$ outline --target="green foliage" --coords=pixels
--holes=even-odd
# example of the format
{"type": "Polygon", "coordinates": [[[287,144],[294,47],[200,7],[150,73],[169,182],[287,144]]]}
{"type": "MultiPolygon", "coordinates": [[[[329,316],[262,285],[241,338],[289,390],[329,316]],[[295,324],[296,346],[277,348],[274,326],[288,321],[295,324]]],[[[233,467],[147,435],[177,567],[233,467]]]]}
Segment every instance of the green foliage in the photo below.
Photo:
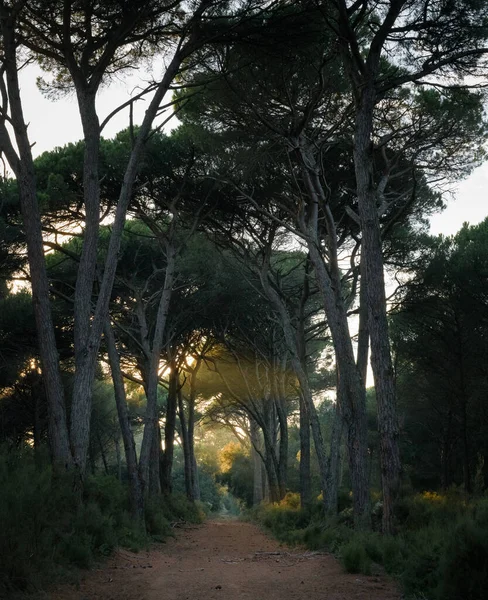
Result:
{"type": "Polygon", "coordinates": [[[303,544],[313,550],[326,550],[337,555],[347,572],[369,575],[381,565],[386,572],[399,580],[407,598],[422,598],[430,600],[477,600],[485,597],[488,586],[488,498],[484,497],[467,502],[465,496],[456,489],[445,495],[429,492],[407,496],[398,501],[395,512],[398,532],[395,536],[384,536],[377,532],[356,532],[340,517],[324,519],[318,504],[307,514],[294,505],[294,498],[292,494],[280,504],[263,505],[251,511],[252,518],[272,532],[279,540],[291,544],[303,544]]]}
{"type": "Polygon", "coordinates": [[[458,517],[465,514],[467,510],[467,506],[465,496],[459,492],[456,488],[452,488],[448,493],[442,495],[434,492],[425,492],[418,494],[407,496],[398,500],[395,506],[395,512],[397,520],[404,529],[415,530],[432,525],[447,526],[455,522],[458,517]]]}
{"type": "Polygon", "coordinates": [[[145,507],[145,514],[146,528],[149,534],[157,539],[161,539],[170,535],[172,535],[171,525],[166,516],[165,506],[160,498],[152,497],[147,499],[145,507]]]}
{"type": "Polygon", "coordinates": [[[403,453],[406,469],[414,486],[418,488],[436,488],[462,484],[467,492],[483,493],[487,471],[484,460],[488,453],[485,406],[487,388],[488,328],[488,312],[486,306],[486,279],[488,275],[488,219],[475,226],[465,225],[454,237],[426,237],[418,251],[411,279],[403,288],[397,310],[393,316],[391,329],[397,365],[399,410],[403,423],[403,453]]]}
{"type": "Polygon", "coordinates": [[[459,600],[463,599],[480,600],[486,597],[488,586],[488,528],[484,527],[472,519],[464,519],[458,526],[451,530],[441,558],[439,569],[439,582],[437,596],[438,600],[459,600]]]}
{"type": "Polygon", "coordinates": [[[316,512],[321,510],[318,505],[311,510],[302,510],[297,502],[297,494],[287,494],[283,500],[278,504],[262,504],[253,508],[250,512],[251,517],[263,526],[270,530],[277,539],[290,544],[301,543],[303,540],[305,529],[310,523],[311,518],[316,512]]]}
{"type": "Polygon", "coordinates": [[[223,450],[220,458],[223,463],[223,472],[220,476],[220,480],[222,484],[228,487],[230,493],[244,502],[248,507],[252,506],[253,492],[253,469],[251,460],[249,454],[238,444],[233,443],[227,445],[223,450]]]}
{"type": "Polygon", "coordinates": [[[371,575],[371,559],[367,552],[367,551],[360,539],[354,539],[343,545],[340,552],[341,561],[345,569],[349,573],[360,573],[366,575],[371,575]]]}
{"type": "MultiPolygon", "coordinates": [[[[115,477],[101,475],[87,478],[82,503],[73,491],[72,479],[68,476],[54,478],[49,466],[36,465],[32,449],[12,450],[0,447],[0,552],[0,598],[17,590],[28,591],[38,590],[68,569],[90,567],[96,559],[109,555],[119,545],[136,551],[148,545],[150,538],[133,523],[128,511],[127,489],[115,477]]],[[[153,539],[160,540],[172,534],[171,523],[177,521],[201,522],[202,512],[182,495],[148,501],[146,516],[148,532],[153,539]]]]}

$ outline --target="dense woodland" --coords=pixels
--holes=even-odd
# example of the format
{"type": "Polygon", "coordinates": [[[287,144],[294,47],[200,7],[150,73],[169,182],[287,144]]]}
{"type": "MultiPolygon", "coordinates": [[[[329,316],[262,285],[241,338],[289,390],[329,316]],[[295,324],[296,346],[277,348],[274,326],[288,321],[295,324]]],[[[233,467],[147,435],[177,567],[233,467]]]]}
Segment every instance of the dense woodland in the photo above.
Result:
{"type": "Polygon", "coordinates": [[[251,514],[288,542],[299,541],[338,552],[348,570],[367,572],[374,561],[402,580],[407,594],[419,598],[481,598],[488,582],[488,503],[484,495],[488,448],[488,219],[475,227],[460,223],[454,237],[429,236],[428,218],[443,209],[451,188],[485,160],[488,5],[482,0],[316,0],[60,1],[0,1],[0,151],[5,168],[0,183],[0,527],[0,592],[31,591],[45,585],[42,574],[73,565],[84,567],[119,544],[136,548],[167,535],[170,521],[200,519],[205,512],[253,509],[251,514]],[[34,157],[18,74],[32,62],[44,70],[40,88],[52,99],[69,94],[78,105],[84,139],[34,157]],[[155,74],[132,98],[107,116],[97,113],[97,94],[113,80],[150,64],[155,74]],[[105,124],[122,110],[128,115],[126,128],[110,140],[103,137],[105,124]],[[145,102],[144,120],[133,122],[133,106],[145,102]],[[455,563],[473,575],[456,578],[455,563]]]}

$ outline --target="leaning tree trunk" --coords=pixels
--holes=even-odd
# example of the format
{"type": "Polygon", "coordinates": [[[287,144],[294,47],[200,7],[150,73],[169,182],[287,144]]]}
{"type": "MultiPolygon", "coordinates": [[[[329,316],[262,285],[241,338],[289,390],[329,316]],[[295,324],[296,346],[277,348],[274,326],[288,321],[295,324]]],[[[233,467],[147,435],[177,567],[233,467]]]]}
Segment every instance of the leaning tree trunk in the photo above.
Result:
{"type": "Polygon", "coordinates": [[[366,389],[367,375],[369,352],[369,339],[368,316],[369,316],[367,294],[367,284],[365,270],[365,263],[361,260],[360,267],[360,285],[359,308],[359,323],[358,330],[357,353],[357,366],[363,387],[366,389]]]}
{"type": "MultiPolygon", "coordinates": [[[[80,284],[80,294],[85,298],[78,308],[79,334],[78,347],[83,348],[78,355],[75,377],[75,388],[73,392],[73,399],[75,410],[71,423],[70,435],[76,464],[82,478],[85,470],[87,441],[89,437],[89,419],[87,415],[91,401],[90,396],[95,375],[98,353],[101,337],[108,310],[117,264],[117,259],[128,206],[132,195],[133,185],[139,169],[140,161],[151,126],[162,100],[178,71],[185,54],[183,50],[176,53],[168,67],[145,114],[127,164],[117,204],[99,292],[94,313],[83,323],[83,315],[87,315],[86,299],[88,295],[88,278],[83,278],[84,284],[80,284]],[[83,325],[90,334],[86,336],[81,329],[83,325]]],[[[142,460],[143,469],[148,462],[151,445],[148,439],[145,445],[142,460]]],[[[88,127],[93,127],[94,114],[87,114],[86,121],[88,127]]],[[[150,438],[154,429],[154,421],[148,429],[150,438]]],[[[80,114],[86,109],[80,105],[80,114]]],[[[88,259],[87,267],[91,268],[88,259]]]]}
{"type": "Polygon", "coordinates": [[[166,325],[174,279],[176,262],[176,249],[168,242],[167,251],[167,260],[164,284],[159,303],[150,357],[147,371],[146,382],[147,387],[146,392],[147,400],[144,431],[140,454],[139,466],[140,476],[145,492],[148,491],[149,473],[152,449],[154,445],[154,436],[159,426],[158,419],[158,403],[159,369],[161,357],[161,351],[166,325]]]}
{"type": "Polygon", "coordinates": [[[334,219],[319,178],[319,168],[305,141],[301,140],[299,162],[303,179],[308,195],[309,204],[306,215],[302,214],[299,220],[300,226],[306,237],[310,258],[315,270],[317,282],[324,304],[335,352],[338,375],[337,401],[340,405],[340,410],[348,429],[348,449],[353,487],[353,501],[355,525],[360,528],[370,528],[369,493],[367,473],[367,433],[366,424],[363,418],[365,401],[365,389],[361,382],[355,359],[349,327],[346,307],[344,302],[340,268],[338,259],[337,234],[334,219]],[[329,261],[327,267],[320,249],[319,230],[319,206],[323,209],[328,242],[329,261]]]}
{"type": "Polygon", "coordinates": [[[285,496],[286,492],[288,465],[288,419],[286,401],[286,387],[284,381],[286,366],[286,357],[283,364],[277,365],[275,360],[275,368],[272,375],[274,382],[274,403],[278,419],[279,429],[278,460],[278,479],[281,499],[285,496]],[[275,381],[279,378],[280,381],[275,381]]]}
{"type": "Polygon", "coordinates": [[[47,399],[48,413],[48,435],[53,464],[56,472],[71,468],[73,463],[70,448],[65,403],[64,390],[59,368],[59,362],[49,296],[49,285],[44,257],[44,249],[33,159],[21,102],[16,52],[15,32],[16,24],[7,9],[2,9],[0,20],[3,38],[3,64],[6,76],[8,96],[11,113],[10,120],[14,130],[17,151],[13,148],[4,120],[0,118],[0,143],[10,165],[17,178],[30,273],[33,303],[43,376],[47,399]]]}
{"type": "Polygon", "coordinates": [[[319,466],[319,471],[322,491],[324,498],[328,479],[328,464],[325,446],[316,409],[313,400],[307,374],[303,368],[298,355],[297,338],[291,322],[290,316],[282,299],[277,292],[271,285],[268,279],[267,264],[264,264],[260,272],[261,283],[266,295],[276,310],[279,316],[288,351],[290,352],[290,363],[293,371],[297,377],[304,402],[310,421],[314,444],[319,466]]]}
{"type": "Polygon", "coordinates": [[[105,326],[104,332],[112,376],[118,419],[123,442],[129,483],[129,493],[131,513],[133,519],[139,523],[144,524],[144,499],[142,487],[139,476],[135,443],[130,423],[129,414],[125,389],[122,372],[120,366],[119,356],[116,346],[115,337],[110,323],[107,319],[105,326]]]}

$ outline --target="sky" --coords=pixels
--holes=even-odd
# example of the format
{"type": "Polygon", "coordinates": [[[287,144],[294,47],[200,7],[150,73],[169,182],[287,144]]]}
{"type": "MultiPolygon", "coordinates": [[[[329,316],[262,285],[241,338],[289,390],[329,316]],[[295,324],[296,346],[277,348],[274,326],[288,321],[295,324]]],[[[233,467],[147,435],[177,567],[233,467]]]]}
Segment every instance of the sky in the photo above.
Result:
{"type": "MultiPolygon", "coordinates": [[[[37,72],[34,67],[29,67],[21,72],[21,91],[25,113],[25,119],[29,126],[29,134],[35,157],[43,152],[82,139],[82,130],[78,113],[76,99],[73,95],[53,101],[43,96],[36,84],[37,72]]],[[[431,233],[449,235],[456,233],[465,221],[473,225],[483,220],[488,214],[488,162],[475,170],[466,180],[459,183],[453,196],[447,198],[447,208],[443,213],[433,216],[431,220],[431,233]]],[[[98,108],[101,122],[116,106],[128,100],[132,95],[139,93],[140,77],[133,76],[111,82],[110,87],[101,91],[98,100],[98,108]]],[[[127,108],[115,117],[103,131],[104,137],[112,137],[119,131],[128,126],[129,113],[127,108]]],[[[134,108],[134,117],[136,122],[142,119],[147,102],[139,101],[134,108]]]]}

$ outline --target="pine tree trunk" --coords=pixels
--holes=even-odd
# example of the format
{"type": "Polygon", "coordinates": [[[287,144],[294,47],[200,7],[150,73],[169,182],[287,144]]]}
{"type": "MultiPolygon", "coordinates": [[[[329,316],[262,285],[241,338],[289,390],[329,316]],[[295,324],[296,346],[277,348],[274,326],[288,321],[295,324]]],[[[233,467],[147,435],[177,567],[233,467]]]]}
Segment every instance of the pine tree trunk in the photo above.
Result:
{"type": "Polygon", "coordinates": [[[324,501],[326,512],[331,515],[337,515],[338,509],[338,494],[340,482],[340,453],[343,429],[344,429],[344,422],[340,410],[340,405],[337,401],[334,408],[334,413],[330,444],[329,465],[329,474],[324,501]]]}
{"type": "Polygon", "coordinates": [[[90,339],[93,288],[95,277],[99,234],[100,206],[99,161],[100,129],[95,104],[95,92],[88,92],[75,83],[84,136],[83,191],[85,218],[82,250],[77,272],[74,300],[74,350],[75,368],[72,400],[71,406],[70,441],[76,468],[80,477],[84,477],[90,433],[90,422],[93,386],[97,362],[99,341],[92,345],[90,339]]]}
{"type": "Polygon", "coordinates": [[[48,434],[53,466],[57,472],[72,468],[73,462],[70,448],[65,403],[64,390],[59,369],[59,356],[57,350],[49,294],[49,285],[44,256],[44,250],[35,176],[31,147],[23,114],[17,65],[15,35],[16,23],[5,10],[1,10],[0,21],[3,37],[3,63],[6,75],[8,95],[11,112],[11,121],[14,131],[18,155],[10,142],[10,138],[4,121],[0,122],[0,142],[11,167],[17,178],[30,273],[32,296],[40,353],[43,378],[46,391],[48,411],[48,434]]]}
{"type": "Polygon", "coordinates": [[[110,322],[107,319],[104,330],[104,333],[112,376],[118,419],[123,442],[129,483],[129,490],[131,513],[133,519],[137,522],[144,524],[144,500],[142,486],[139,476],[135,443],[130,423],[126,394],[115,338],[110,322]]]}
{"type": "Polygon", "coordinates": [[[118,437],[114,437],[114,443],[116,455],[117,471],[117,477],[120,482],[122,482],[122,460],[120,448],[120,441],[118,437]]]}
{"type": "Polygon", "coordinates": [[[317,282],[322,298],[335,352],[338,375],[337,398],[342,416],[350,432],[348,447],[353,488],[353,497],[355,524],[363,529],[370,525],[369,494],[367,475],[367,432],[363,418],[365,398],[365,392],[357,367],[349,328],[347,312],[344,300],[338,254],[336,225],[319,178],[320,170],[306,140],[300,140],[299,163],[303,179],[308,195],[308,207],[299,220],[300,228],[306,236],[310,259],[315,271],[317,282]],[[321,248],[319,233],[319,205],[323,211],[328,243],[328,263],[326,267],[321,248]]]}
{"type": "Polygon", "coordinates": [[[161,493],[160,469],[161,451],[162,453],[161,444],[161,430],[158,418],[153,426],[154,428],[151,443],[149,465],[149,479],[147,487],[147,494],[152,497],[157,496],[161,493]]]}
{"type": "Polygon", "coordinates": [[[257,506],[264,500],[264,496],[262,472],[262,460],[258,450],[261,450],[261,443],[259,433],[259,426],[252,417],[250,420],[250,431],[251,449],[253,469],[253,506],[257,506]]]}
{"type": "Polygon", "coordinates": [[[194,437],[195,427],[195,408],[197,392],[197,383],[198,373],[202,364],[202,358],[198,357],[195,365],[192,370],[190,380],[190,392],[188,402],[189,406],[188,411],[188,442],[191,478],[192,491],[191,493],[194,500],[200,500],[200,489],[197,463],[195,453],[195,441],[194,437]]]}
{"type": "Polygon", "coordinates": [[[160,469],[161,490],[163,494],[168,495],[172,493],[172,473],[174,449],[174,439],[176,424],[176,415],[178,400],[178,393],[179,381],[178,372],[175,365],[171,365],[170,381],[167,400],[167,405],[164,435],[164,451],[161,458],[160,469]]]}
{"type": "MultiPolygon", "coordinates": [[[[96,430],[96,435],[97,443],[99,447],[100,454],[104,468],[104,471],[107,476],[109,473],[108,464],[106,456],[105,451],[100,434],[99,430],[97,428],[96,430]]],[[[88,451],[87,449],[87,453],[88,455],[88,451]]]]}
{"type": "Polygon", "coordinates": [[[264,445],[264,462],[266,470],[269,487],[269,492],[270,502],[278,502],[282,499],[279,475],[279,461],[276,452],[276,429],[274,405],[271,402],[270,398],[263,399],[263,419],[262,426],[264,445]]]}
{"type": "Polygon", "coordinates": [[[380,225],[377,208],[377,200],[373,177],[372,135],[375,94],[372,81],[362,91],[360,104],[357,108],[354,143],[354,157],[359,213],[362,236],[362,249],[361,260],[364,265],[364,272],[366,283],[368,311],[368,323],[371,345],[371,361],[375,382],[380,440],[380,456],[383,496],[383,533],[393,533],[393,504],[400,484],[400,461],[398,445],[398,426],[396,414],[396,403],[388,327],[380,225]]]}
{"type": "Polygon", "coordinates": [[[275,381],[274,390],[274,400],[279,427],[278,462],[279,462],[278,471],[278,479],[280,491],[280,497],[283,498],[286,493],[288,466],[288,419],[285,394],[285,386],[278,383],[275,379],[284,377],[284,369],[287,366],[285,361],[285,367],[281,366],[279,371],[276,365],[275,372],[272,376],[275,381]]]}
{"type": "Polygon", "coordinates": [[[298,349],[297,338],[292,325],[291,320],[286,307],[276,291],[271,286],[268,281],[266,265],[264,265],[260,273],[261,283],[268,298],[279,314],[280,320],[288,351],[290,352],[290,362],[292,369],[298,380],[305,407],[309,416],[315,449],[317,456],[322,490],[324,494],[326,489],[328,476],[328,465],[324,442],[317,413],[314,405],[307,374],[303,368],[298,355],[298,349]]]}
{"type": "Polygon", "coordinates": [[[178,412],[179,416],[181,437],[183,449],[184,461],[184,471],[185,489],[187,497],[192,503],[195,499],[193,494],[194,488],[192,478],[192,462],[190,452],[189,435],[183,399],[181,392],[178,392],[178,412]]]}
{"type": "Polygon", "coordinates": [[[167,247],[167,260],[164,284],[158,307],[150,357],[146,374],[146,394],[147,400],[144,431],[140,454],[139,467],[140,475],[144,490],[148,486],[151,455],[154,449],[154,442],[153,437],[159,427],[158,420],[158,400],[159,370],[161,355],[161,351],[166,325],[174,280],[176,260],[176,252],[173,246],[169,243],[167,247]]]}
{"type": "MultiPolygon", "coordinates": [[[[300,500],[302,508],[310,508],[312,504],[311,473],[311,453],[310,430],[310,419],[303,395],[300,391],[299,398],[299,420],[300,454],[299,472],[300,482],[300,500]]],[[[308,377],[307,364],[307,354],[305,329],[306,317],[306,305],[310,296],[309,275],[310,260],[308,255],[307,257],[303,282],[303,290],[298,311],[296,341],[297,339],[297,355],[303,370],[308,377]]]]}
{"type": "Polygon", "coordinates": [[[311,454],[310,431],[310,419],[302,395],[300,394],[299,408],[300,414],[299,420],[300,450],[299,474],[300,480],[300,495],[301,507],[306,509],[311,507],[312,503],[311,476],[311,454]]]}

